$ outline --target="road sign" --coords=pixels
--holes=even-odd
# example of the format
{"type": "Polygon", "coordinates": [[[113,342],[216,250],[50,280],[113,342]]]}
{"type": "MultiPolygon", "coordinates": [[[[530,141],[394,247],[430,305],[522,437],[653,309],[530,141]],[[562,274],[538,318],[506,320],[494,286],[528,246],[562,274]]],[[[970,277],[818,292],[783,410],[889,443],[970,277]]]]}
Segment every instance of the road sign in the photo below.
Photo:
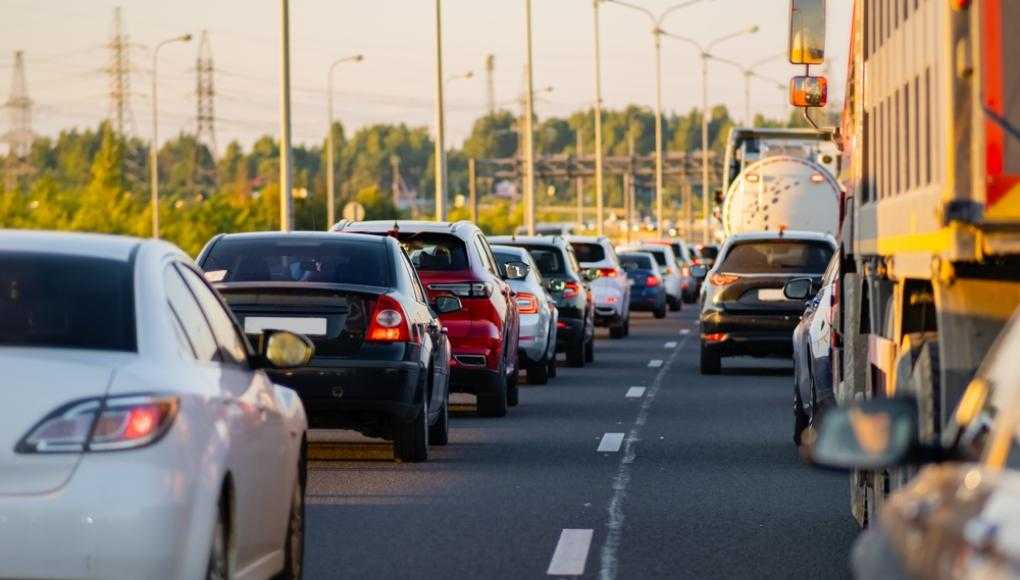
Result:
{"type": "Polygon", "coordinates": [[[355,221],[362,221],[365,217],[365,209],[363,205],[355,201],[346,203],[342,211],[342,217],[345,219],[355,221]]]}

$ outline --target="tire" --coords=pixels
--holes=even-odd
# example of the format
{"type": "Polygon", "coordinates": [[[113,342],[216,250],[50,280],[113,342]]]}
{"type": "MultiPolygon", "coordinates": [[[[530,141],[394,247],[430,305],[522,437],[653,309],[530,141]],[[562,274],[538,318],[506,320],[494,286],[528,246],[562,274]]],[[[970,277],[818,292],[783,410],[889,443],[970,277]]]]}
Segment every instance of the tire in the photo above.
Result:
{"type": "Polygon", "coordinates": [[[508,404],[508,390],[507,377],[505,371],[505,367],[501,367],[497,374],[496,383],[494,392],[488,393],[480,393],[477,397],[477,411],[480,417],[502,417],[507,414],[508,404]]]}
{"type": "Polygon", "coordinates": [[[653,313],[654,318],[659,319],[664,319],[667,315],[667,307],[665,303],[661,306],[656,308],[653,313]]]}
{"type": "Polygon", "coordinates": [[[555,352],[550,359],[548,365],[548,371],[547,373],[549,378],[555,378],[558,372],[557,369],[557,362],[555,352]]]}
{"type": "Polygon", "coordinates": [[[534,366],[527,368],[526,373],[527,380],[529,384],[538,385],[544,385],[548,383],[550,366],[554,367],[556,363],[552,362],[551,363],[534,366]]]}
{"type": "Polygon", "coordinates": [[[590,339],[585,345],[584,350],[584,359],[585,363],[594,363],[594,339],[590,339]]]}
{"type": "Polygon", "coordinates": [[[624,325],[624,336],[629,336],[630,334],[630,318],[629,311],[626,320],[625,318],[624,325]]]}
{"type": "Polygon", "coordinates": [[[583,335],[576,341],[577,342],[569,347],[566,353],[567,364],[571,367],[576,368],[583,368],[585,364],[585,348],[586,344],[583,335]]]}
{"type": "Polygon", "coordinates": [[[682,311],[682,304],[679,299],[672,297],[668,297],[667,300],[670,311],[682,311]]]}
{"type": "Polygon", "coordinates": [[[615,339],[621,339],[626,336],[626,332],[625,323],[621,321],[618,325],[610,327],[610,338],[615,339]]]}
{"type": "Polygon", "coordinates": [[[233,576],[230,569],[229,548],[229,531],[228,522],[229,516],[225,502],[221,498],[216,522],[211,543],[206,575],[206,580],[227,580],[233,576]]]}
{"type": "Polygon", "coordinates": [[[700,373],[703,375],[717,375],[721,373],[721,359],[720,355],[709,350],[702,346],[700,352],[700,373]]]}
{"type": "Polygon", "coordinates": [[[394,454],[396,459],[402,462],[414,463],[428,461],[428,436],[429,432],[428,423],[428,411],[427,398],[423,398],[423,404],[417,415],[410,421],[398,422],[395,429],[394,446],[394,454]]]}
{"type": "Polygon", "coordinates": [[[429,427],[429,442],[431,445],[442,446],[447,445],[449,440],[449,395],[447,394],[436,420],[434,424],[429,427]]]}
{"type": "Polygon", "coordinates": [[[281,580],[301,580],[303,576],[303,564],[305,540],[305,459],[303,450],[292,494],[292,501],[288,520],[287,535],[284,546],[285,562],[283,570],[277,578],[281,580]]]}
{"type": "Polygon", "coordinates": [[[809,426],[809,418],[803,409],[803,405],[798,392],[795,390],[793,409],[794,420],[793,441],[795,445],[799,447],[802,442],[802,437],[804,430],[809,426]]]}

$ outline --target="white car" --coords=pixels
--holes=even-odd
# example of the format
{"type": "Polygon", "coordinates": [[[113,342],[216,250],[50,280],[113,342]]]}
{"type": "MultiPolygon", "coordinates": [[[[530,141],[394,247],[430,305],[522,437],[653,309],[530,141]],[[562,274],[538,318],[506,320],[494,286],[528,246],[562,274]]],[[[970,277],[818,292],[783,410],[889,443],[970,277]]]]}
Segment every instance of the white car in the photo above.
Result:
{"type": "Polygon", "coordinates": [[[171,579],[300,577],[303,551],[306,418],[296,392],[272,384],[260,366],[295,367],[312,354],[309,339],[286,332],[269,332],[261,337],[264,348],[254,352],[222,302],[184,252],[165,242],[108,236],[0,231],[0,365],[4,370],[4,394],[0,410],[0,578],[164,578],[171,579]]]}
{"type": "Polygon", "coordinates": [[[555,302],[546,293],[541,275],[531,255],[526,249],[510,246],[492,245],[492,251],[498,264],[504,268],[509,263],[516,262],[523,263],[529,267],[526,278],[507,281],[516,294],[515,299],[520,317],[519,346],[519,365],[525,369],[528,381],[532,384],[546,384],[556,371],[556,344],[558,312],[555,302]]]}
{"type": "Polygon", "coordinates": [[[595,318],[596,326],[609,327],[611,338],[622,338],[629,335],[631,281],[624,270],[610,240],[604,236],[595,237],[587,236],[567,236],[566,240],[570,243],[581,267],[597,271],[598,275],[592,279],[591,285],[595,304],[595,318]]]}
{"type": "Polygon", "coordinates": [[[683,301],[683,274],[680,266],[677,262],[675,254],[670,246],[657,244],[647,244],[636,247],[635,251],[651,253],[655,258],[657,263],[662,271],[663,281],[667,296],[667,301],[671,310],[681,310],[683,301]]]}

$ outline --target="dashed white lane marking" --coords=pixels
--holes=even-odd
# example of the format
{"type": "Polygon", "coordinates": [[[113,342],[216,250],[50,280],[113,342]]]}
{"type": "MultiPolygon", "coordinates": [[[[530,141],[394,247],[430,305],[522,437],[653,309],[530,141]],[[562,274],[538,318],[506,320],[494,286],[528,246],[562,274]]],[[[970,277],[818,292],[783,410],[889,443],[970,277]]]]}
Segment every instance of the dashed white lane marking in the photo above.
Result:
{"type": "Polygon", "coordinates": [[[639,398],[643,396],[645,392],[646,388],[638,386],[634,386],[629,388],[626,394],[626,398],[639,398]]]}
{"type": "Polygon", "coordinates": [[[654,359],[649,361],[648,366],[650,368],[658,368],[662,367],[664,361],[660,359],[654,359]]]}
{"type": "Polygon", "coordinates": [[[640,439],[640,430],[646,422],[651,405],[670,367],[678,356],[686,342],[686,337],[670,356],[668,363],[660,369],[642,401],[634,425],[628,434],[618,470],[612,482],[613,493],[608,505],[607,535],[600,552],[600,565],[599,576],[600,580],[613,580],[617,577],[618,565],[617,554],[620,546],[625,516],[623,509],[623,504],[627,494],[627,487],[631,478],[630,467],[636,457],[635,445],[640,439]]]}
{"type": "Polygon", "coordinates": [[[691,333],[690,329],[686,328],[684,328],[680,330],[680,335],[687,335],[691,333]]]}
{"type": "Polygon", "coordinates": [[[597,450],[599,452],[617,452],[619,451],[624,440],[625,433],[604,433],[597,450]]]}
{"type": "Polygon", "coordinates": [[[665,343],[664,347],[667,349],[671,349],[676,348],[678,342],[674,341],[670,341],[665,343]]]}
{"type": "Polygon", "coordinates": [[[547,571],[547,575],[564,576],[578,576],[583,575],[593,535],[593,529],[563,529],[547,571]]]}

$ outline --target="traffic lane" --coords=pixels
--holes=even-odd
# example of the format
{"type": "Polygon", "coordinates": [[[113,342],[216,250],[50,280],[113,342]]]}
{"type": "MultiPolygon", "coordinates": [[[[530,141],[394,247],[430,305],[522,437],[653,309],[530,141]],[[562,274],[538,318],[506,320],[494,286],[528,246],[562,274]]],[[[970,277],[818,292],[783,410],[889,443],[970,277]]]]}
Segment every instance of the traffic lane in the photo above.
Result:
{"type": "MultiPolygon", "coordinates": [[[[426,464],[396,464],[389,461],[314,461],[309,467],[306,568],[309,578],[333,577],[341,571],[345,577],[364,578],[394,577],[507,578],[543,576],[563,528],[598,529],[604,524],[602,508],[610,494],[607,483],[616,469],[619,454],[596,451],[606,432],[626,432],[639,404],[625,395],[629,387],[648,384],[658,371],[647,364],[668,354],[665,343],[676,339],[679,322],[675,316],[662,321],[636,316],[630,338],[610,341],[600,329],[594,364],[578,370],[561,366],[559,376],[543,387],[522,384],[521,403],[502,419],[483,419],[458,413],[453,419],[449,446],[432,448],[432,458],[426,464]]],[[[588,569],[596,566],[594,556],[588,556],[588,569]]]]}
{"type": "Polygon", "coordinates": [[[786,362],[745,358],[724,359],[722,376],[701,376],[698,371],[698,345],[693,336],[673,362],[657,395],[637,446],[624,507],[625,518],[618,554],[618,578],[679,577],[706,578],[848,578],[847,558],[858,530],[848,511],[848,476],[811,469],[802,462],[792,441],[792,366],[786,362]]]}

